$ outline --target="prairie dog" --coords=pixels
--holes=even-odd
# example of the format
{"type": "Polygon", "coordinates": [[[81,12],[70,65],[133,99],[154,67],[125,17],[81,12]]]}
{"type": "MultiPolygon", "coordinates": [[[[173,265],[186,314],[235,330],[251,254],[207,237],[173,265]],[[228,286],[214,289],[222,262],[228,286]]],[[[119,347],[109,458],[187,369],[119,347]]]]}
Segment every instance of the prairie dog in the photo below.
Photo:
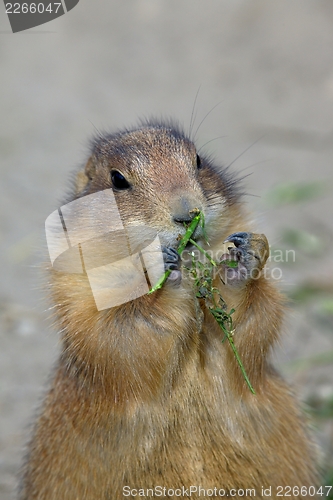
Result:
{"type": "MultiPolygon", "coordinates": [[[[150,295],[146,294],[114,307],[98,310],[86,272],[73,273],[49,269],[50,291],[63,348],[29,446],[21,487],[21,500],[115,500],[133,496],[159,486],[165,487],[164,498],[173,498],[172,490],[193,487],[220,490],[254,489],[256,497],[265,498],[261,488],[271,488],[271,498],[278,498],[278,487],[291,487],[291,498],[308,498],[296,488],[317,485],[316,452],[297,403],[290,389],[269,362],[269,352],[281,333],[284,308],[284,299],[271,281],[261,272],[268,256],[268,243],[264,235],[254,233],[247,220],[238,181],[231,173],[197,152],[195,145],[179,128],[169,123],[145,122],[136,128],[98,137],[93,142],[90,156],[84,168],[79,171],[70,202],[111,188],[123,224],[150,230],[158,235],[162,246],[165,267],[174,271],[162,288],[150,295]],[[216,275],[214,282],[230,309],[235,308],[233,339],[256,394],[249,392],[229,344],[223,341],[223,333],[204,304],[195,297],[193,283],[185,272],[179,277],[181,265],[174,255],[181,235],[197,209],[204,213],[206,234],[212,256],[218,255],[227,239],[236,245],[226,254],[239,261],[238,267],[216,275]]],[[[94,229],[95,211],[78,215],[82,226],[94,229]]],[[[207,249],[202,228],[198,227],[193,235],[194,240],[207,249]]],[[[199,491],[191,490],[192,498],[200,498],[199,491]]]]}

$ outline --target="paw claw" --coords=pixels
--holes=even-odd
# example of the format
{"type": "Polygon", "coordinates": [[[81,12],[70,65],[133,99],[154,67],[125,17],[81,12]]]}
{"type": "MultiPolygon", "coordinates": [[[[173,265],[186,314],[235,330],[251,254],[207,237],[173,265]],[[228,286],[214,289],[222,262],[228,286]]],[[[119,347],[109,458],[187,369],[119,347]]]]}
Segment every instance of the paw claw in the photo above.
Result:
{"type": "Polygon", "coordinates": [[[228,236],[224,243],[232,242],[236,247],[229,247],[228,249],[229,253],[224,256],[222,264],[225,274],[225,282],[235,285],[257,277],[264,266],[269,255],[269,246],[266,236],[262,234],[256,234],[248,232],[237,232],[228,236]],[[228,268],[227,261],[229,260],[235,261],[239,264],[231,270],[228,268]]]}
{"type": "Polygon", "coordinates": [[[164,263],[165,270],[171,271],[167,281],[177,286],[181,283],[182,274],[180,270],[181,262],[180,256],[174,248],[170,247],[162,247],[162,252],[164,263]]]}
{"type": "Polygon", "coordinates": [[[178,253],[174,248],[170,247],[163,247],[162,250],[163,257],[165,266],[165,270],[178,270],[180,266],[180,257],[178,253]]]}
{"type": "Polygon", "coordinates": [[[239,233],[234,233],[228,236],[226,240],[223,243],[231,242],[232,243],[237,247],[241,245],[243,245],[249,242],[249,239],[251,235],[251,233],[243,232],[237,232],[239,233]]]}

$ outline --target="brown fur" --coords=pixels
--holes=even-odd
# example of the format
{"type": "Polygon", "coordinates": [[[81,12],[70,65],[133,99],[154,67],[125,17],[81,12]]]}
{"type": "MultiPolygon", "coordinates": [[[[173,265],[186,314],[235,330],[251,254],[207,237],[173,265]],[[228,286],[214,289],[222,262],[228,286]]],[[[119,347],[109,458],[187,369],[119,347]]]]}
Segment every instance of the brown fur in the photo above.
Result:
{"type": "MultiPolygon", "coordinates": [[[[234,341],[257,395],[252,395],[246,385],[230,348],[214,319],[202,303],[199,308],[193,292],[192,284],[185,275],[179,288],[166,283],[161,290],[112,309],[97,311],[87,278],[84,274],[68,274],[50,270],[50,287],[63,344],[63,351],[54,374],[53,381],[36,425],[25,466],[20,499],[25,500],[91,500],[122,499],[124,485],[139,489],[161,485],[169,488],[196,485],[206,488],[256,488],[256,497],[261,497],[262,488],[272,487],[272,498],[276,497],[276,486],[309,486],[317,483],[314,449],[298,406],[289,388],[271,366],[267,356],[280,335],[285,301],[273,284],[263,276],[235,287],[224,284],[217,276],[216,283],[230,309],[234,307],[234,341]]],[[[163,244],[175,247],[183,227],[172,220],[173,214],[197,207],[205,213],[207,234],[213,254],[222,248],[224,239],[233,232],[249,230],[237,183],[229,172],[215,166],[207,159],[202,158],[202,167],[197,170],[195,145],[170,125],[145,124],[138,129],[100,138],[94,142],[92,153],[84,172],[80,170],[74,198],[112,187],[109,170],[116,169],[130,182],[132,189],[115,193],[122,220],[143,223],[157,231],[163,244]]]]}

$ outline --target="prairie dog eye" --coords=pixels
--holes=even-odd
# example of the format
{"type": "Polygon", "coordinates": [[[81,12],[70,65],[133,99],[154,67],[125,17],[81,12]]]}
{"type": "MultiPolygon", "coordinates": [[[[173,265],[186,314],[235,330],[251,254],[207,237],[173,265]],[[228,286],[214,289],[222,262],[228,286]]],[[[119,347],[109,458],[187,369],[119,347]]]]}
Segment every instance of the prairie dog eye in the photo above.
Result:
{"type": "Polygon", "coordinates": [[[201,161],[201,160],[200,156],[197,154],[196,157],[196,165],[199,170],[202,166],[201,161]]]}
{"type": "Polygon", "coordinates": [[[114,188],[118,190],[125,190],[130,188],[130,185],[126,179],[120,172],[116,170],[112,170],[110,173],[112,183],[114,188]]]}

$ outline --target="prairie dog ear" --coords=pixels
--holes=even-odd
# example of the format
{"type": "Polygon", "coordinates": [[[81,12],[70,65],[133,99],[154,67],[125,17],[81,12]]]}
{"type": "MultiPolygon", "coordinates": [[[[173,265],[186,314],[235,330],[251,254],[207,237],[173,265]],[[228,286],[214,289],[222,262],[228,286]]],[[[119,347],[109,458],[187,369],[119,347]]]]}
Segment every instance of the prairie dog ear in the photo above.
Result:
{"type": "Polygon", "coordinates": [[[86,187],[89,182],[93,177],[96,170],[96,168],[92,159],[90,157],[85,167],[84,171],[79,171],[76,176],[76,181],[75,186],[76,190],[76,194],[80,194],[86,187]]]}
{"type": "Polygon", "coordinates": [[[81,171],[77,173],[75,181],[75,187],[76,195],[80,194],[84,190],[87,185],[89,181],[89,179],[85,173],[86,172],[81,171]]]}
{"type": "Polygon", "coordinates": [[[85,175],[87,176],[88,180],[92,180],[96,172],[96,167],[95,162],[93,157],[90,157],[85,167],[85,175]]]}

